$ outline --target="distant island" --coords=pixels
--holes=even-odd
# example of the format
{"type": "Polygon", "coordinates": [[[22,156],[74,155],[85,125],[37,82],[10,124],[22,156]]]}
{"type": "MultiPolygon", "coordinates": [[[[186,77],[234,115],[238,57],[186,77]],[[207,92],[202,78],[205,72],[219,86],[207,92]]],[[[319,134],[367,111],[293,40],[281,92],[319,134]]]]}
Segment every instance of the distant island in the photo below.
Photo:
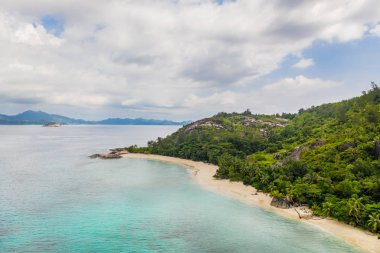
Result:
{"type": "Polygon", "coordinates": [[[62,125],[60,123],[54,122],[50,122],[43,125],[45,127],[59,127],[62,125]]]}
{"type": "Polygon", "coordinates": [[[54,114],[50,114],[45,112],[29,110],[16,115],[8,115],[0,114],[0,125],[47,125],[53,122],[59,125],[184,125],[190,123],[190,121],[183,121],[179,122],[166,120],[146,119],[142,118],[110,118],[98,121],[91,121],[80,119],[76,119],[54,114]]]}

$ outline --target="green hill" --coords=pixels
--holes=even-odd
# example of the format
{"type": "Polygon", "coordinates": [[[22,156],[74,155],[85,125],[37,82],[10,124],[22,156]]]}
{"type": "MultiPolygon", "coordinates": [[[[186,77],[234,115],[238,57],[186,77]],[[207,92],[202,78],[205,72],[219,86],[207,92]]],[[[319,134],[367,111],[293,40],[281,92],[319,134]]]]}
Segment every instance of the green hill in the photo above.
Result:
{"type": "Polygon", "coordinates": [[[273,116],[257,115],[253,115],[248,111],[242,114],[234,113],[229,114],[225,113],[220,113],[210,118],[203,119],[187,125],[183,127],[169,137],[163,139],[159,138],[157,141],[148,143],[148,150],[152,153],[178,157],[214,163],[218,164],[218,158],[225,153],[238,157],[244,158],[248,155],[265,149],[268,136],[270,136],[274,131],[278,131],[287,124],[287,120],[273,116]]]}
{"type": "Polygon", "coordinates": [[[240,181],[264,191],[276,197],[284,197],[294,204],[308,204],[317,215],[334,217],[341,221],[377,232],[380,228],[380,89],[373,83],[372,89],[358,97],[343,101],[300,110],[297,114],[267,115],[253,115],[248,111],[241,113],[223,113],[186,125],[170,136],[149,142],[146,148],[129,147],[131,152],[146,152],[208,162],[220,165],[216,177],[240,181]]]}

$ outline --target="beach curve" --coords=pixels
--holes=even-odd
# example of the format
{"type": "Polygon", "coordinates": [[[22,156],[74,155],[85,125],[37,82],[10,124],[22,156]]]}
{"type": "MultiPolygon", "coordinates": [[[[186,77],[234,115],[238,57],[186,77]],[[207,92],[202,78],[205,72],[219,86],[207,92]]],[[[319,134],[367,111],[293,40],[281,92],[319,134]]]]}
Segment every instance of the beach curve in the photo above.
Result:
{"type": "Polygon", "coordinates": [[[298,220],[311,225],[325,232],[329,233],[362,251],[370,253],[380,253],[380,240],[378,240],[376,236],[367,231],[359,229],[332,219],[300,219],[298,213],[293,209],[283,209],[274,207],[270,205],[272,198],[267,194],[262,192],[258,192],[254,187],[245,185],[241,182],[232,182],[228,180],[222,180],[213,178],[218,167],[215,165],[180,158],[157,155],[145,154],[138,154],[130,153],[122,155],[127,158],[138,158],[173,163],[182,165],[194,171],[191,176],[193,180],[201,186],[206,189],[240,201],[250,205],[255,205],[285,217],[292,219],[298,220]]]}

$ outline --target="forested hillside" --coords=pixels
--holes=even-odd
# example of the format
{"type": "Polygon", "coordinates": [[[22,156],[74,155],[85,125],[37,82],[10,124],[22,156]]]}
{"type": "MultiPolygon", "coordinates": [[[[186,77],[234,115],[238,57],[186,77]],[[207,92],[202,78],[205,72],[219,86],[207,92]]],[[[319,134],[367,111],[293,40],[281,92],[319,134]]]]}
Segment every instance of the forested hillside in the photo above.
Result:
{"type": "Polygon", "coordinates": [[[234,113],[220,113],[210,118],[204,119],[185,126],[170,136],[149,142],[147,148],[129,147],[130,152],[146,152],[208,162],[220,165],[215,177],[241,181],[278,197],[286,197],[290,202],[308,204],[317,215],[334,217],[341,221],[378,232],[380,228],[380,90],[374,82],[371,89],[358,97],[348,100],[300,110],[297,114],[267,115],[252,115],[248,110],[242,114],[234,113]]]}

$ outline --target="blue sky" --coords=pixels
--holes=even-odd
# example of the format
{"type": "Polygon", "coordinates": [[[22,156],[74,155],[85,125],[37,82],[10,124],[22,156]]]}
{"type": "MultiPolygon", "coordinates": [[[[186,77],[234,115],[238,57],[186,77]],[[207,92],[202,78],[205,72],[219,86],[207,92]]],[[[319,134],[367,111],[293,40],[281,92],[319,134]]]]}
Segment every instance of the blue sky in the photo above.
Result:
{"type": "Polygon", "coordinates": [[[96,119],[107,117],[133,117],[162,118],[179,120],[196,119],[214,114],[220,111],[243,111],[248,108],[255,113],[294,112],[298,109],[360,95],[361,91],[369,88],[371,81],[379,82],[380,36],[380,2],[375,0],[359,1],[350,0],[320,1],[289,0],[265,1],[238,0],[234,1],[210,0],[186,0],[96,1],[84,0],[79,3],[73,0],[62,2],[47,0],[37,0],[32,3],[16,0],[2,4],[0,8],[0,45],[3,50],[0,72],[0,113],[14,114],[27,109],[40,110],[81,118],[96,119]]]}
{"type": "Polygon", "coordinates": [[[317,43],[312,47],[304,52],[305,57],[310,57],[314,59],[316,63],[315,67],[310,69],[309,75],[320,76],[328,79],[341,80],[349,85],[361,87],[364,89],[368,87],[370,81],[379,81],[380,60],[380,37],[368,36],[366,38],[345,43],[317,43]]]}
{"type": "Polygon", "coordinates": [[[288,55],[282,62],[279,68],[267,76],[263,77],[262,83],[272,82],[287,76],[304,75],[310,77],[317,77],[342,82],[351,90],[350,95],[354,96],[359,95],[361,91],[369,89],[371,81],[379,82],[380,58],[380,38],[375,36],[366,36],[364,38],[344,43],[315,42],[312,46],[302,51],[303,58],[310,58],[314,60],[314,65],[304,69],[300,69],[292,67],[300,59],[293,55],[288,55]]]}
{"type": "Polygon", "coordinates": [[[64,30],[64,22],[62,18],[57,15],[45,15],[47,16],[43,16],[40,18],[40,22],[45,29],[50,33],[54,35],[59,37],[62,33],[64,30]]]}

